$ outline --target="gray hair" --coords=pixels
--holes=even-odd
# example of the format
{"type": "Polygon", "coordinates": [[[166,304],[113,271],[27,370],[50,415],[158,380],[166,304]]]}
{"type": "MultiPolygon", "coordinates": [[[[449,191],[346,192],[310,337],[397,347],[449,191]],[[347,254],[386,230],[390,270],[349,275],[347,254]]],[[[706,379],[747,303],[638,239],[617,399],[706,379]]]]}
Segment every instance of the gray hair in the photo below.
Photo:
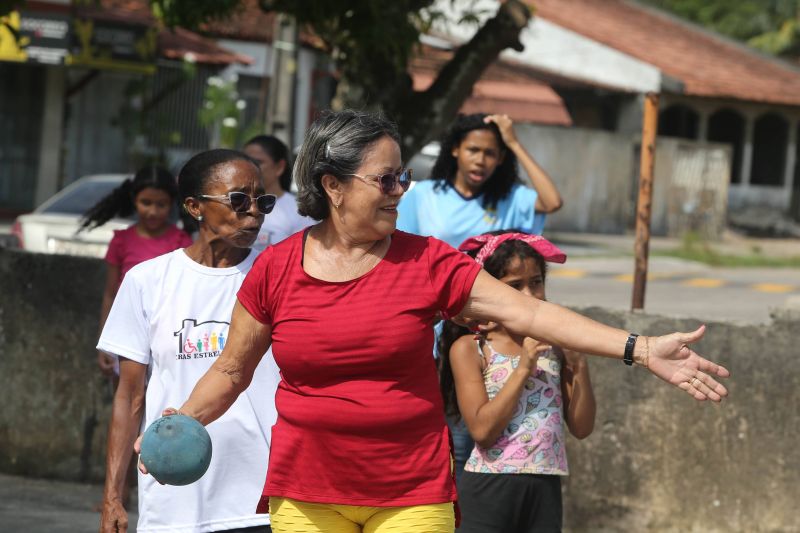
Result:
{"type": "Polygon", "coordinates": [[[329,173],[342,181],[352,179],[347,175],[355,173],[360,166],[366,152],[372,144],[384,136],[388,136],[400,144],[400,138],[396,125],[381,115],[355,110],[344,110],[337,112],[329,112],[321,116],[312,124],[298,153],[293,170],[293,177],[298,189],[297,197],[298,213],[321,221],[331,215],[327,197],[321,183],[322,176],[329,173]]]}

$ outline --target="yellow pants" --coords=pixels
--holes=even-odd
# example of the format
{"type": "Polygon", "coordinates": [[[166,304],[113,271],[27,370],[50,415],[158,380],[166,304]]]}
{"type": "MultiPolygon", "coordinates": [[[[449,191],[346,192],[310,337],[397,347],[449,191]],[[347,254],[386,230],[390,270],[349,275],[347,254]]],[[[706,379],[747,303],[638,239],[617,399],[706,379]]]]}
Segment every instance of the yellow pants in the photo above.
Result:
{"type": "Polygon", "coordinates": [[[401,507],[377,507],[313,503],[298,501],[290,498],[270,497],[270,512],[271,526],[274,533],[453,533],[455,526],[453,503],[447,503],[401,507]]]}

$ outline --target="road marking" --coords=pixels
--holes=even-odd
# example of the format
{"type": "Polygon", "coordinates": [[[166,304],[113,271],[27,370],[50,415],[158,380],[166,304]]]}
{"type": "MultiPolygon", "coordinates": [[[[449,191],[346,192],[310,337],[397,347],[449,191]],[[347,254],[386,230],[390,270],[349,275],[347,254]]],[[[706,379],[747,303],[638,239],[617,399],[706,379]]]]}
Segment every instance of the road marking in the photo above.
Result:
{"type": "Polygon", "coordinates": [[[682,285],[686,286],[702,288],[716,288],[725,285],[725,281],[717,279],[705,278],[691,278],[693,279],[688,279],[681,283],[682,285]]]}
{"type": "Polygon", "coordinates": [[[749,286],[751,289],[762,292],[773,293],[783,293],[792,292],[798,288],[796,286],[784,284],[766,283],[760,283],[749,286]]]}
{"type": "MultiPolygon", "coordinates": [[[[675,277],[677,274],[669,273],[648,273],[647,278],[648,281],[661,280],[667,280],[675,277]]],[[[616,275],[613,279],[617,281],[631,283],[634,281],[634,274],[622,274],[616,275]]]]}
{"type": "Polygon", "coordinates": [[[558,269],[554,269],[548,274],[552,277],[575,278],[584,278],[587,274],[587,270],[577,269],[560,268],[558,269]]]}

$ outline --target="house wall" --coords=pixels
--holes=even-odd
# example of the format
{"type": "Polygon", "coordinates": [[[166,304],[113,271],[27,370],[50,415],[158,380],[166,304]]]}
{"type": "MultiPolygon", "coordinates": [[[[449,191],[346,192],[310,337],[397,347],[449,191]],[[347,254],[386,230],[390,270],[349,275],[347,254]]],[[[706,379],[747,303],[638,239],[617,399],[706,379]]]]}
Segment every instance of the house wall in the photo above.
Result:
{"type": "Polygon", "coordinates": [[[659,92],[661,85],[661,73],[659,69],[621,52],[543,19],[535,17],[521,33],[521,40],[524,46],[524,51],[505,50],[501,53],[501,57],[510,59],[570,78],[615,89],[624,92],[659,92]]]}
{"type": "MultiPolygon", "coordinates": [[[[657,68],[623,53],[538,17],[534,16],[519,37],[525,49],[521,52],[506,50],[501,53],[501,57],[539,68],[574,79],[597,84],[625,92],[641,92],[658,91],[661,86],[661,73],[657,68]]],[[[468,11],[482,22],[491,17],[497,12],[499,4],[496,0],[456,0],[438,0],[435,4],[436,10],[445,13],[448,22],[437,23],[433,28],[462,43],[470,40],[477,31],[477,25],[455,23],[464,11],[468,11]]]]}
{"type": "MultiPolygon", "coordinates": [[[[123,172],[131,171],[128,155],[130,147],[126,143],[123,130],[114,123],[126,97],[126,87],[141,74],[112,71],[101,71],[82,88],[65,101],[66,116],[63,140],[63,182],[59,184],[61,188],[84,175],[123,172]]],[[[67,86],[77,84],[90,71],[76,68],[67,70],[67,86]]]]}
{"type": "MultiPolygon", "coordinates": [[[[800,311],[787,308],[776,314],[771,324],[748,326],[719,322],[708,324],[708,334],[695,348],[729,367],[733,377],[728,380],[730,395],[722,405],[699,404],[637,368],[628,368],[619,361],[593,359],[590,363],[598,409],[594,433],[584,441],[567,441],[571,475],[564,480],[565,531],[647,532],[676,531],[797,531],[800,527],[797,505],[796,477],[800,464],[795,444],[800,438],[796,412],[800,399],[800,374],[786,370],[796,368],[800,311]]],[[[0,407],[0,472],[74,480],[102,480],[105,441],[111,405],[110,386],[97,369],[94,347],[104,275],[102,260],[36,254],[0,249],[0,345],[4,348],[0,363],[3,386],[0,407]]],[[[593,308],[580,311],[614,327],[653,334],[694,329],[699,321],[593,308]]]]}
{"type": "MultiPolygon", "coordinates": [[[[563,128],[532,125],[516,125],[518,138],[554,180],[564,199],[563,208],[548,218],[546,230],[621,234],[633,229],[638,191],[639,159],[637,148],[639,140],[636,136],[575,128],[563,128]]],[[[651,230],[654,235],[679,235],[689,230],[702,232],[711,237],[718,236],[724,228],[727,211],[727,187],[729,179],[730,154],[727,147],[673,139],[659,138],[656,150],[651,230]]]]}

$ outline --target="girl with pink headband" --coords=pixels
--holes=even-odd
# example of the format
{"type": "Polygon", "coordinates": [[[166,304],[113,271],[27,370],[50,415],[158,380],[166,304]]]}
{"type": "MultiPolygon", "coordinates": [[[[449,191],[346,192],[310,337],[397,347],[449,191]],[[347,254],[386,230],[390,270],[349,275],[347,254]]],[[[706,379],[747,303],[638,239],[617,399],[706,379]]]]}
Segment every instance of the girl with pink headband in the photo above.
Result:
{"type": "MultiPolygon", "coordinates": [[[[442,368],[440,382],[448,415],[463,418],[476,444],[466,464],[459,486],[459,501],[463,516],[459,533],[561,531],[562,511],[560,477],[568,474],[563,420],[573,435],[581,440],[589,435],[594,428],[595,404],[586,357],[582,354],[547,345],[531,338],[518,339],[497,323],[488,323],[477,336],[450,321],[445,325],[439,341],[442,368]]],[[[490,274],[513,288],[541,300],[545,299],[546,262],[564,263],[567,255],[541,236],[510,232],[479,235],[465,240],[458,249],[468,252],[490,274]]]]}

